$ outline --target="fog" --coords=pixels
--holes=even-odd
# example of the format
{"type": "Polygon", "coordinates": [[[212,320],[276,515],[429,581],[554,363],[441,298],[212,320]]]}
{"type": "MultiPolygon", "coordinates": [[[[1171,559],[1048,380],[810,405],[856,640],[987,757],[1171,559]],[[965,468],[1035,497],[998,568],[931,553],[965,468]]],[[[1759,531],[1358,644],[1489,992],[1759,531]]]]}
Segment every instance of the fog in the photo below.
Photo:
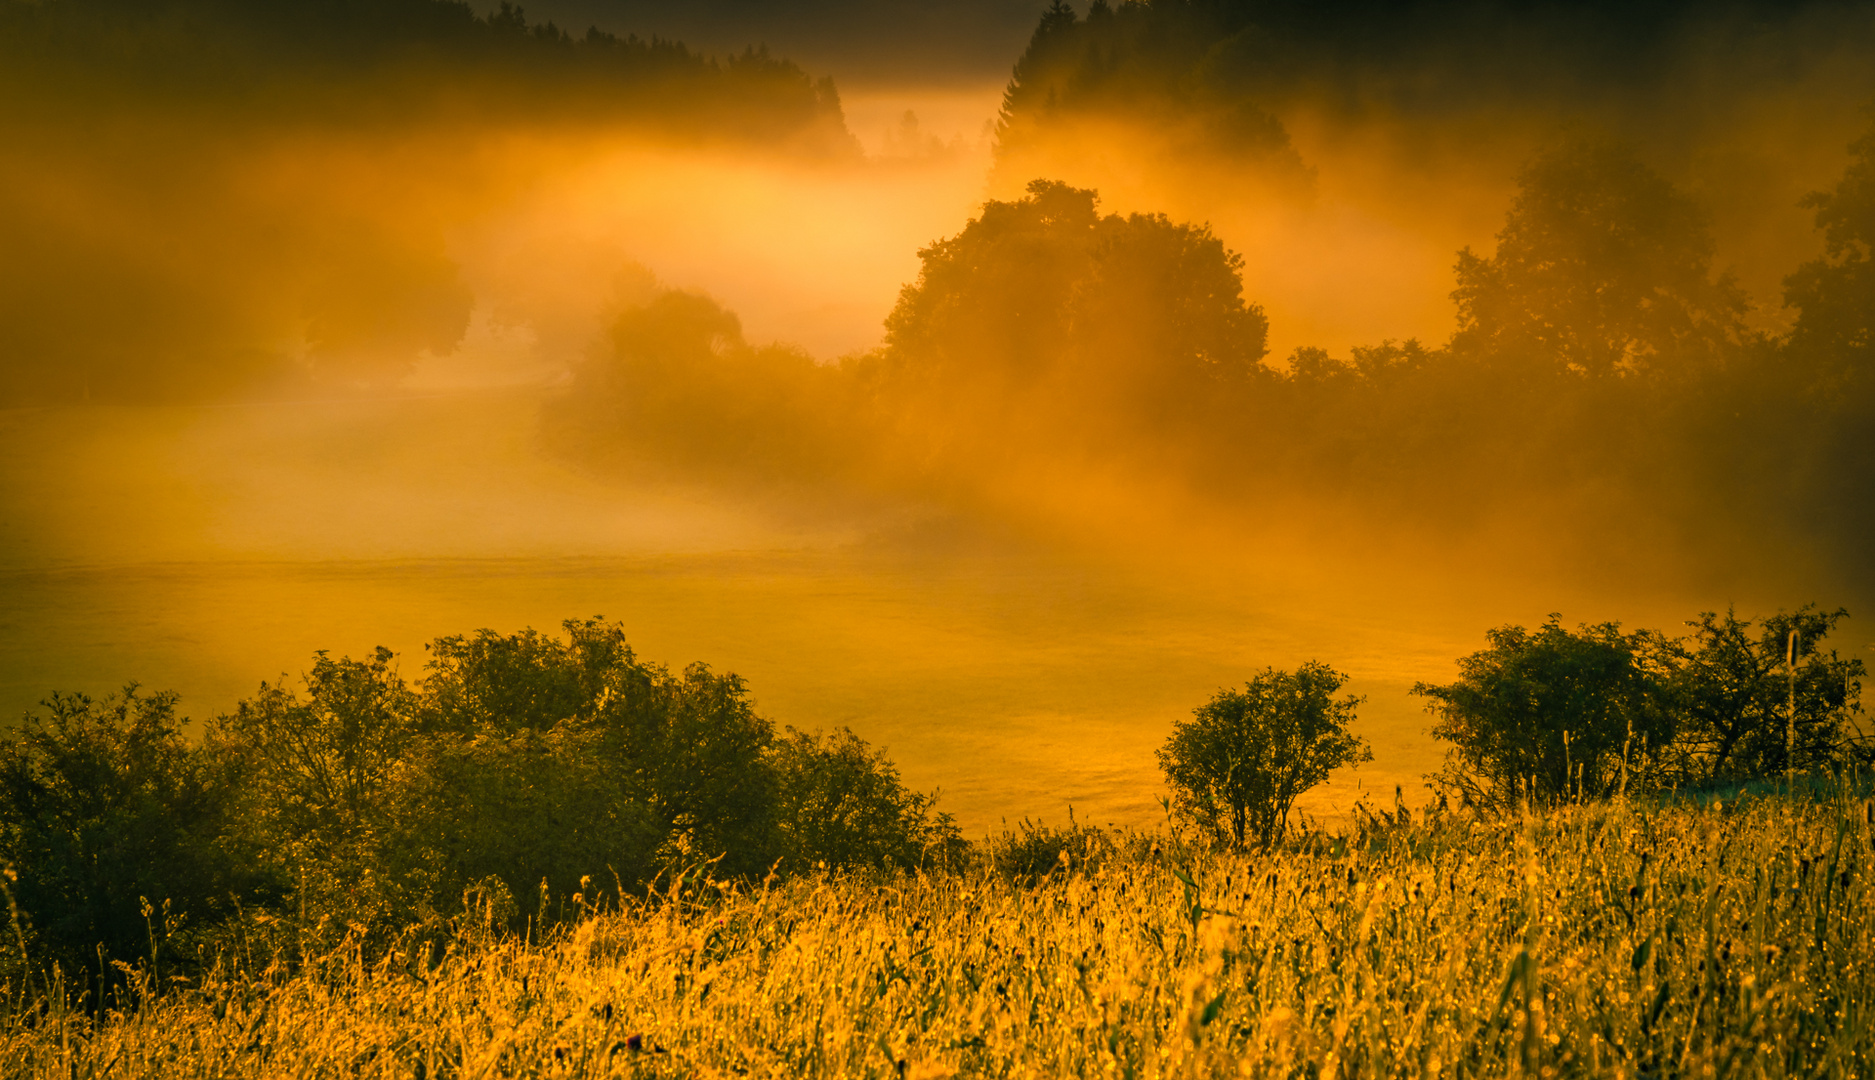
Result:
{"type": "MultiPolygon", "coordinates": [[[[1414,800],[1440,756],[1410,685],[1445,680],[1491,627],[1546,618],[1674,629],[1703,609],[1760,615],[1814,601],[1854,612],[1838,649],[1865,657],[1875,634],[1863,528],[1874,500],[1852,405],[1802,469],[1754,449],[1815,426],[1798,411],[1714,426],[1732,382],[1629,401],[1612,381],[1589,391],[1433,372],[1377,405],[1334,364],[1388,340],[1444,347],[1463,321],[1451,297],[1458,249],[1491,254],[1532,160],[1569,140],[1614,139],[1708,215],[1711,275],[1730,270],[1750,303],[1739,332],[1788,333],[1783,278],[1825,250],[1802,196],[1839,182],[1875,91],[1868,10],[1822,5],[1781,21],[1689,23],[1658,41],[1653,79],[1607,77],[1595,49],[1553,49],[1528,81],[1447,70],[1464,48],[1375,59],[1372,42],[1309,67],[1260,67],[1227,109],[1206,97],[1187,123],[1064,90],[1031,113],[1005,88],[1041,11],[989,2],[946,9],[942,33],[828,4],[799,12],[565,0],[526,13],[565,29],[679,38],[717,57],[567,84],[552,66],[487,69],[481,53],[390,49],[371,64],[297,58],[261,82],[216,74],[142,95],[14,10],[5,130],[19,151],[0,161],[0,232],[19,255],[0,270],[0,713],[15,717],[55,689],[104,694],[129,680],[180,691],[189,714],[207,718],[314,655],[392,647],[415,678],[431,637],[599,615],[624,621],[642,655],[675,666],[699,659],[746,676],[763,715],[806,729],[850,725],[975,833],[1025,816],[1149,825],[1161,815],[1154,752],[1176,718],[1262,667],[1319,658],[1350,674],[1375,761],[1311,794],[1302,809],[1333,819],[1363,793],[1414,800]],[[1020,207],[1038,177],[1098,191],[1093,269],[1067,291],[1064,338],[1023,347],[970,321],[1045,273],[940,294],[935,242],[977,235],[994,255],[993,207],[1020,207]],[[1239,253],[1242,296],[1211,284],[1176,333],[1214,315],[1226,329],[1194,346],[1207,363],[1241,346],[1237,381],[1179,381],[1135,359],[1163,347],[1134,267],[1217,272],[1239,253]],[[1294,374],[1311,346],[1329,359],[1315,383],[1294,374]],[[758,43],[775,55],[739,68],[725,58],[758,43]]],[[[156,70],[191,51],[139,23],[122,34],[156,70]]],[[[1727,372],[1770,347],[1737,336],[1727,372]]],[[[535,33],[503,48],[577,48],[535,33]]]]}

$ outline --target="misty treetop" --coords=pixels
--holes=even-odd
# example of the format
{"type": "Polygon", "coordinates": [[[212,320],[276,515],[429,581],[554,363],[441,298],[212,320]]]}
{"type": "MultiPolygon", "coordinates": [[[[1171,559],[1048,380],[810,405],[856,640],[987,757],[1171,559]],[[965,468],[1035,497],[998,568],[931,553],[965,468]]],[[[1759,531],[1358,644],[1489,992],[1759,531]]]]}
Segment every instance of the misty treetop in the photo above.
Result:
{"type": "Polygon", "coordinates": [[[1260,373],[1268,325],[1262,309],[1242,298],[1241,259],[1203,226],[1172,222],[1163,215],[1099,215],[1096,192],[1038,179],[1020,201],[989,201],[959,234],[920,250],[920,277],[904,289],[888,319],[880,364],[907,395],[927,401],[952,397],[973,410],[1005,397],[1031,408],[1035,397],[1067,402],[1084,416],[1117,415],[1151,422],[1188,417],[1209,399],[1211,387],[1237,384],[1260,373]]]}
{"type": "Polygon", "coordinates": [[[1853,4],[1671,1],[1655,3],[1471,3],[1459,0],[1297,2],[1286,0],[1091,0],[1083,18],[1063,0],[1052,0],[1013,69],[997,125],[999,170],[1006,181],[1049,168],[1086,182],[1114,142],[1171,156],[1156,165],[1170,174],[1223,159],[1233,168],[1306,184],[1308,175],[1279,116],[1304,105],[1348,116],[1382,116],[1405,132],[1464,115],[1513,113],[1548,123],[1591,115],[1600,120],[1662,129],[1671,123],[1676,87],[1705,57],[1723,57],[1731,69],[1776,82],[1779,62],[1813,33],[1812,21],[1838,19],[1844,35],[1869,32],[1853,4]],[[1089,130],[1104,126],[1105,144],[1089,130]]]}
{"type": "MultiPolygon", "coordinates": [[[[1243,19],[1227,5],[1122,3],[1116,10],[1104,0],[1095,0],[1083,21],[1061,0],[1055,0],[1044,13],[1027,49],[1015,64],[996,124],[998,163],[1005,170],[1033,168],[1040,152],[1075,152],[1063,146],[1077,141],[1115,145],[1134,152],[1168,149],[1176,155],[1221,154],[1244,166],[1302,178],[1304,168],[1280,122],[1255,101],[1253,87],[1268,74],[1260,52],[1269,44],[1256,30],[1231,31],[1243,19]]],[[[1100,153],[1106,148],[1089,145],[1085,152],[1100,153]]]]}
{"type": "Polygon", "coordinates": [[[1825,241],[1825,255],[1802,265],[1786,279],[1785,303],[1798,314],[1790,334],[1791,353],[1803,367],[1798,372],[1819,395],[1849,397],[1840,391],[1859,390],[1866,396],[1868,384],[1875,379],[1875,269],[1870,262],[1875,253],[1875,129],[1851,146],[1852,161],[1835,188],[1810,194],[1804,203],[1815,210],[1815,222],[1825,241]]]}
{"type": "Polygon", "coordinates": [[[739,319],[711,298],[682,290],[663,290],[644,303],[627,308],[613,320],[604,343],[576,368],[571,388],[543,417],[549,441],[566,453],[616,469],[706,476],[715,481],[788,485],[840,473],[849,467],[850,450],[867,435],[866,387],[851,369],[818,364],[802,351],[780,344],[754,345],[745,340],[739,319]]]}
{"type": "Polygon", "coordinates": [[[1467,248],[1459,253],[1456,270],[1458,326],[1451,348],[1505,362],[1548,363],[1583,376],[1646,375],[1669,378],[1691,376],[1722,363],[1744,337],[1745,298],[1728,276],[1712,274],[1713,247],[1707,217],[1699,205],[1617,143],[1585,140],[1545,152],[1525,169],[1494,254],[1483,258],[1467,248]]]}
{"type": "Polygon", "coordinates": [[[1204,428],[1251,383],[1265,378],[1267,319],[1242,296],[1241,259],[1207,229],[1154,215],[1100,215],[1096,193],[1038,179],[1021,200],[988,201],[960,233],[922,249],[920,278],[902,289],[879,350],[823,365],[786,346],[748,344],[735,317],[709,298],[671,289],[616,316],[606,343],[577,368],[570,391],[545,414],[549,439],[570,452],[623,469],[651,469],[791,486],[833,483],[875,491],[957,490],[957,471],[989,457],[1016,462],[1041,451],[1087,448],[1098,456],[1139,437],[1204,428]]]}

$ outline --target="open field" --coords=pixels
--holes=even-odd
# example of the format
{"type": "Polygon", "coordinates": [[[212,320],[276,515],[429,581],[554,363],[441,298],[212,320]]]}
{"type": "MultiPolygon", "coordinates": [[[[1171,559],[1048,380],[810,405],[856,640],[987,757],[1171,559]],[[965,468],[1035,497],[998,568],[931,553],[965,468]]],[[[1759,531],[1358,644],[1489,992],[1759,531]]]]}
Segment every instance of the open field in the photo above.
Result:
{"type": "Polygon", "coordinates": [[[1694,612],[1735,603],[1745,613],[1841,602],[1857,615],[1839,629],[1844,655],[1869,657],[1868,603],[1820,570],[1739,560],[1713,578],[1654,572],[1637,581],[1603,565],[1559,567],[1535,561],[1513,574],[1469,549],[1437,554],[1399,537],[1365,536],[1358,551],[1312,552],[1246,540],[1225,550],[1088,550],[885,514],[826,520],[694,489],[610,487],[532,450],[540,391],[223,408],[78,408],[0,413],[0,503],[24,509],[0,522],[0,726],[9,727],[54,690],[108,695],[128,681],[181,693],[181,711],[199,722],[230,710],[264,680],[304,673],[316,649],[360,657],[381,643],[398,652],[407,678],[422,675],[425,641],[486,626],[508,633],[601,614],[625,624],[641,654],[676,668],[699,659],[748,678],[759,710],[774,721],[810,730],[844,725],[890,753],[913,788],[937,790],[972,838],[1025,816],[1059,820],[1071,804],[1085,820],[1144,828],[1160,819],[1153,752],[1176,719],[1259,668],[1320,659],[1350,674],[1375,761],[1303,796],[1303,811],[1337,820],[1362,793],[1416,797],[1441,756],[1413,683],[1448,681],[1456,657],[1483,646],[1485,629],[1562,612],[1567,623],[1609,621],[1676,632],[1694,612]]]}
{"type": "Polygon", "coordinates": [[[256,922],[246,949],[229,951],[200,981],[172,983],[163,998],[93,1019],[75,1010],[23,1011],[15,985],[0,1032],[4,1075],[72,1077],[913,1076],[1588,1076],[1859,1077],[1875,1069],[1875,912],[1867,889],[1875,802],[1843,794],[1648,807],[1617,802],[1493,825],[1449,817],[1335,837],[1315,833],[1277,854],[1211,854],[1138,835],[1097,843],[1030,886],[988,870],[886,879],[805,877],[749,891],[711,883],[701,874],[526,941],[490,935],[471,919],[373,951],[350,938],[297,965],[292,931],[256,922]]]}

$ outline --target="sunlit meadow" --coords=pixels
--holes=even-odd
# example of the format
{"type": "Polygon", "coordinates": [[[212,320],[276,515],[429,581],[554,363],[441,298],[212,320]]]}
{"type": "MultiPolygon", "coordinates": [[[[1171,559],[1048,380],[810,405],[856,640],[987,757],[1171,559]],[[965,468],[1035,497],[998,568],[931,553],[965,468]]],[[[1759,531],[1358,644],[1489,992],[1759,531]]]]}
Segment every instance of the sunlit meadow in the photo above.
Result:
{"type": "Polygon", "coordinates": [[[1309,834],[1272,854],[1207,852],[1169,835],[1074,833],[1050,867],[1038,834],[1006,835],[972,871],[886,877],[807,876],[750,888],[712,882],[706,866],[667,877],[649,898],[564,897],[593,911],[530,940],[489,932],[485,910],[382,946],[345,933],[321,946],[260,916],[199,982],[174,982],[161,997],[141,998],[165,973],[140,973],[137,992],[94,1015],[44,996],[45,985],[9,987],[0,1053],[6,1076],[920,1076],[1868,1076],[1875,1044],[1874,914],[1866,885],[1875,803],[1841,791],[1651,805],[1617,802],[1490,824],[1449,814],[1410,822],[1380,813],[1346,835],[1309,834]]]}

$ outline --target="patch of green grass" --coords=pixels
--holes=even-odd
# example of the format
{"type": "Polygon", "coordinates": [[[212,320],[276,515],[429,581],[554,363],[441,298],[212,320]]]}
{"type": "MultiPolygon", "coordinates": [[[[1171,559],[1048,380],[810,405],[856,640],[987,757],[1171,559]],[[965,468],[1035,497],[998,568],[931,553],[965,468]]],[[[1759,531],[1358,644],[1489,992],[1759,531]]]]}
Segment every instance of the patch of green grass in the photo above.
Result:
{"type": "Polygon", "coordinates": [[[770,1076],[851,1077],[1572,1076],[1867,1077],[1875,1067],[1875,911],[1868,888],[1875,803],[1844,792],[1832,796],[1575,807],[1544,817],[1492,823],[1449,817],[1338,837],[1312,836],[1273,853],[1204,853],[1177,843],[1115,845],[1105,858],[1018,880],[989,865],[965,875],[807,877],[751,890],[690,879],[533,941],[497,935],[467,918],[444,940],[409,937],[377,956],[350,945],[289,965],[287,942],[228,951],[204,979],[96,1016],[10,989],[0,1027],[0,1073],[11,1076],[218,1077],[770,1076]]]}

